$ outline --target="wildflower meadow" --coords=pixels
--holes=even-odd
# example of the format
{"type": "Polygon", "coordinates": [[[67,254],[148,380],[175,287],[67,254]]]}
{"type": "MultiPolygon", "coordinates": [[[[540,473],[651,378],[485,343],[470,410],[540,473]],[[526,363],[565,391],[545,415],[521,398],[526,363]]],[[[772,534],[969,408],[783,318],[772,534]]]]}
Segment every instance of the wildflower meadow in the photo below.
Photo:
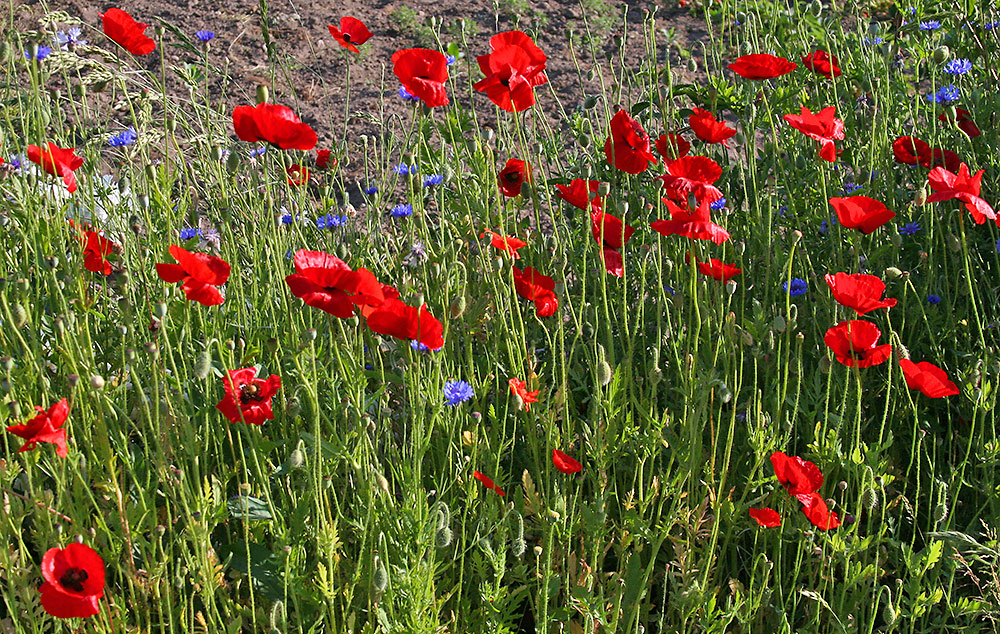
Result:
{"type": "Polygon", "coordinates": [[[991,1],[879,0],[479,3],[323,5],[329,14],[275,0],[218,4],[214,23],[196,3],[157,13],[138,0],[117,6],[9,0],[0,50],[0,634],[76,633],[673,633],[996,632],[1000,615],[1000,441],[996,409],[1000,364],[1000,7],[991,1]]]}

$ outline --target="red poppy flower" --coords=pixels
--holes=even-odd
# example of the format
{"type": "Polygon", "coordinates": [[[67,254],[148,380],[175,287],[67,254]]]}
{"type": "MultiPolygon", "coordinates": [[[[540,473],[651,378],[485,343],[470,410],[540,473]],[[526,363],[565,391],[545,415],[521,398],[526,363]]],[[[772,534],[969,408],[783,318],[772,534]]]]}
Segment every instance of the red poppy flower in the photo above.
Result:
{"type": "Polygon", "coordinates": [[[876,345],[881,335],[879,328],[871,322],[860,320],[850,320],[841,322],[827,331],[824,338],[825,343],[834,353],[838,361],[848,367],[866,368],[883,363],[891,356],[892,348],[891,344],[876,345]]]}
{"type": "Polygon", "coordinates": [[[565,453],[557,449],[553,449],[552,458],[554,466],[561,472],[565,474],[572,474],[580,472],[583,468],[581,463],[565,453]]]}
{"type": "Polygon", "coordinates": [[[930,156],[930,148],[928,144],[916,137],[910,136],[899,136],[893,143],[892,147],[895,160],[900,163],[912,165],[916,165],[921,162],[921,157],[926,156],[930,156]]]}
{"type": "Polygon", "coordinates": [[[801,58],[803,65],[811,70],[828,78],[838,77],[843,73],[838,66],[838,60],[836,56],[830,55],[825,51],[821,50],[816,51],[801,58]]]}
{"type": "Polygon", "coordinates": [[[791,126],[805,135],[819,142],[820,146],[819,154],[822,159],[832,162],[836,161],[838,153],[834,141],[841,140],[845,138],[843,121],[835,117],[836,108],[832,106],[825,108],[819,112],[814,114],[806,107],[802,105],[800,115],[788,114],[782,116],[791,126]]]}
{"type": "Polygon", "coordinates": [[[829,199],[829,203],[834,209],[841,224],[846,228],[851,229],[855,228],[865,234],[869,234],[895,217],[895,212],[886,208],[884,204],[874,199],[864,196],[857,195],[848,197],[834,197],[829,199]]]}
{"type": "Polygon", "coordinates": [[[980,170],[974,175],[970,175],[970,170],[966,164],[962,162],[956,174],[942,167],[935,167],[928,175],[928,181],[935,193],[927,197],[927,202],[935,202],[955,199],[963,202],[977,224],[983,224],[987,219],[995,221],[1000,227],[1000,219],[990,205],[980,197],[982,178],[985,170],[980,170]]]}
{"type": "Polygon", "coordinates": [[[769,508],[749,508],[749,514],[761,527],[777,527],[781,525],[781,517],[779,513],[773,509],[769,508]]]}
{"type": "Polygon", "coordinates": [[[137,22],[125,11],[115,8],[111,8],[101,15],[104,33],[110,38],[134,55],[146,55],[154,51],[156,46],[154,41],[143,33],[148,27],[146,23],[137,22]]]}
{"type": "Polygon", "coordinates": [[[309,181],[310,174],[308,168],[299,164],[293,164],[286,168],[287,181],[289,185],[296,186],[307,184],[309,181]]]}
{"type": "Polygon", "coordinates": [[[741,269],[732,264],[725,264],[720,260],[713,258],[708,262],[696,262],[698,270],[704,275],[709,276],[721,282],[726,282],[730,279],[742,273],[741,269]]]}
{"type": "Polygon", "coordinates": [[[669,133],[664,133],[656,141],[655,146],[657,151],[663,158],[667,162],[675,160],[687,155],[691,148],[690,143],[679,134],[669,133]]]}
{"type": "Polygon", "coordinates": [[[344,262],[335,256],[321,251],[312,251],[301,249],[295,253],[294,262],[296,273],[287,276],[286,281],[292,293],[309,305],[341,318],[350,318],[354,314],[355,305],[376,307],[382,304],[386,297],[382,286],[371,272],[363,268],[354,271],[344,262]]]}
{"type": "Polygon", "coordinates": [[[235,132],[241,140],[251,142],[265,141],[281,149],[311,150],[317,144],[317,135],[309,125],[300,121],[290,108],[276,104],[262,103],[255,106],[244,105],[236,107],[233,112],[233,123],[235,132]]]}
{"type": "Polygon", "coordinates": [[[616,249],[620,249],[626,244],[633,234],[635,229],[618,218],[602,211],[591,212],[591,223],[592,235],[597,243],[616,249]]]}
{"type": "Polygon", "coordinates": [[[602,246],[600,253],[600,258],[608,274],[618,277],[624,277],[624,262],[622,253],[618,250],[607,246],[602,246]]]}
{"type": "Polygon", "coordinates": [[[789,73],[795,70],[799,65],[785,58],[768,54],[751,54],[739,57],[734,63],[728,64],[728,68],[743,78],[753,80],[762,80],[775,78],[789,73]]]}
{"type": "Polygon", "coordinates": [[[30,161],[40,166],[42,170],[51,175],[62,177],[69,193],[74,193],[77,189],[77,183],[74,173],[84,162],[83,158],[75,155],[75,148],[60,148],[53,143],[49,141],[47,150],[35,145],[29,145],[27,149],[27,156],[30,161]]]}
{"type": "Polygon", "coordinates": [[[372,33],[368,29],[364,23],[357,19],[352,17],[342,17],[338,28],[333,25],[328,25],[329,32],[338,43],[345,48],[355,53],[359,53],[357,46],[365,43],[372,37],[372,33]]]}
{"type": "Polygon", "coordinates": [[[903,372],[908,388],[918,390],[930,398],[940,398],[958,394],[959,390],[955,383],[948,379],[946,372],[938,366],[928,362],[915,363],[907,359],[900,359],[899,364],[903,372]]]}
{"type": "Polygon", "coordinates": [[[492,490],[501,496],[505,496],[505,492],[498,486],[486,475],[478,471],[474,471],[473,476],[482,483],[487,490],[492,490]]]}
{"type": "Polygon", "coordinates": [[[941,148],[933,148],[925,151],[920,157],[920,163],[925,167],[931,169],[940,166],[945,167],[948,171],[957,172],[962,161],[958,154],[950,150],[945,150],[941,148]]]}
{"type": "Polygon", "coordinates": [[[790,456],[777,450],[770,457],[778,481],[790,495],[795,496],[801,494],[810,494],[817,491],[822,487],[824,480],[822,473],[815,464],[796,456],[790,456]]]}
{"type": "MultiPolygon", "coordinates": [[[[971,117],[969,112],[961,108],[955,108],[955,122],[958,128],[964,132],[970,138],[974,138],[980,136],[981,132],[971,117]]],[[[950,117],[948,112],[944,112],[939,115],[938,119],[943,122],[948,122],[950,117]]]]}
{"type": "Polygon", "coordinates": [[[426,106],[430,108],[447,105],[449,101],[446,92],[445,83],[448,78],[447,61],[444,55],[438,51],[422,48],[412,48],[397,51],[392,55],[391,60],[394,65],[393,71],[404,87],[410,94],[422,100],[426,106]]]}
{"type": "Polygon", "coordinates": [[[105,258],[112,253],[116,245],[111,241],[96,232],[88,229],[85,233],[83,254],[84,256],[84,266],[86,270],[105,275],[110,275],[112,271],[111,263],[105,258]]]}
{"type": "Polygon", "coordinates": [[[66,432],[63,427],[69,412],[68,400],[64,398],[50,406],[47,412],[38,406],[35,407],[37,414],[34,418],[21,425],[6,426],[6,431],[25,440],[24,445],[19,449],[18,453],[35,449],[37,443],[48,443],[55,444],[57,456],[63,458],[67,457],[68,453],[66,438],[66,432]]]}
{"type": "Polygon", "coordinates": [[[710,203],[705,199],[693,211],[685,211],[668,198],[663,200],[671,214],[671,220],[657,220],[649,226],[663,236],[678,235],[697,240],[709,240],[717,244],[721,244],[729,239],[730,235],[725,229],[710,220],[710,203]]]}
{"type": "Polygon", "coordinates": [[[519,296],[535,303],[537,317],[551,317],[558,309],[558,300],[554,292],[555,284],[553,278],[544,275],[531,267],[525,267],[523,271],[517,267],[513,267],[513,277],[515,289],[519,296]]]}
{"type": "Polygon", "coordinates": [[[588,200],[590,208],[594,211],[599,211],[602,207],[602,199],[594,194],[597,193],[600,181],[592,180],[575,179],[568,185],[556,184],[555,186],[558,191],[556,195],[577,208],[584,210],[588,209],[588,200]]]}
{"type": "Polygon", "coordinates": [[[59,618],[86,618],[97,614],[99,610],[99,600],[103,597],[105,582],[105,568],[101,556],[89,546],[74,542],[69,544],[63,549],[54,546],[44,554],[41,564],[41,570],[44,582],[39,588],[42,607],[50,615],[59,618]]]}
{"type": "Polygon", "coordinates": [[[377,307],[367,316],[367,324],[370,330],[376,333],[406,340],[415,340],[433,350],[440,349],[443,345],[443,326],[441,322],[430,314],[425,303],[419,309],[408,305],[397,299],[387,299],[377,307]]]}
{"type": "Polygon", "coordinates": [[[539,390],[529,391],[528,392],[526,382],[518,378],[510,378],[508,382],[509,388],[512,394],[520,398],[523,405],[524,411],[530,411],[530,403],[538,402],[538,398],[539,390]]]}
{"type": "Polygon", "coordinates": [[[893,298],[881,299],[886,287],[884,282],[876,276],[863,274],[849,275],[843,272],[839,272],[834,275],[826,274],[825,279],[836,301],[844,306],[855,310],[859,316],[880,308],[890,308],[896,305],[897,300],[893,298]]]}
{"type": "Polygon", "coordinates": [[[822,530],[828,530],[836,528],[841,525],[837,514],[830,511],[825,501],[819,493],[812,493],[796,495],[796,499],[803,505],[801,509],[812,524],[816,527],[822,530]]]}
{"type": "Polygon", "coordinates": [[[273,396],[281,387],[281,380],[279,376],[273,375],[266,379],[257,377],[255,367],[236,370],[229,370],[223,380],[225,395],[215,407],[232,423],[243,422],[260,426],[266,421],[274,418],[271,401],[273,396]]]}
{"type": "Polygon", "coordinates": [[[619,110],[614,116],[609,124],[611,132],[605,143],[604,150],[608,164],[613,166],[622,171],[631,174],[638,174],[646,170],[650,162],[656,165],[658,161],[651,152],[650,140],[649,136],[639,123],[624,110],[619,110]]]}
{"type": "Polygon", "coordinates": [[[515,197],[520,195],[523,183],[531,181],[530,170],[530,165],[522,160],[512,158],[507,161],[504,167],[498,174],[498,184],[503,194],[507,197],[515,197]]]}
{"type": "Polygon", "coordinates": [[[170,245],[169,252],[179,264],[161,263],[156,264],[157,273],[162,280],[169,283],[183,282],[182,288],[187,299],[198,302],[206,306],[218,305],[225,301],[217,287],[225,283],[230,275],[230,265],[220,258],[202,253],[192,253],[177,245],[170,245]]]}
{"type": "Polygon", "coordinates": [[[331,150],[327,149],[322,149],[317,151],[317,154],[315,162],[316,167],[322,169],[332,168],[337,166],[338,162],[336,158],[331,156],[331,150]]]}
{"type": "Polygon", "coordinates": [[[514,259],[519,259],[520,257],[517,250],[527,245],[528,243],[515,237],[504,236],[489,229],[484,229],[484,233],[480,234],[480,238],[484,238],[488,232],[491,236],[491,245],[496,248],[510,255],[514,259]]]}
{"type": "Polygon", "coordinates": [[[714,160],[703,156],[685,156],[671,162],[667,167],[667,174],[657,178],[662,179],[667,198],[687,204],[689,195],[693,195],[698,202],[713,202],[723,197],[722,192],[712,184],[722,176],[722,169],[714,160]]]}
{"type": "Polygon", "coordinates": [[[534,87],[545,84],[548,80],[544,72],[547,58],[529,36],[520,31],[509,31],[496,34],[490,38],[491,53],[477,57],[478,64],[485,77],[473,85],[474,89],[487,95],[493,103],[502,109],[509,112],[526,110],[535,104],[534,87]]]}
{"type": "Polygon", "coordinates": [[[692,113],[689,117],[688,121],[692,130],[698,138],[710,144],[721,143],[728,148],[727,140],[735,135],[737,131],[729,126],[723,121],[718,121],[712,113],[706,110],[699,108],[694,108],[692,113]]]}

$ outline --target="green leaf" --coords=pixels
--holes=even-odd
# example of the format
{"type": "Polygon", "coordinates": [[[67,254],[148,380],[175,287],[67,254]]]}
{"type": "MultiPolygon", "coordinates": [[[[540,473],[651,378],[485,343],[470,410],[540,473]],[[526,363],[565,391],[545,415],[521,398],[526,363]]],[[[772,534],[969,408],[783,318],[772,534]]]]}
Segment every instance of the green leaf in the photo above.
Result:
{"type": "Polygon", "coordinates": [[[228,500],[227,505],[230,515],[236,519],[244,519],[250,521],[264,520],[268,521],[274,519],[266,502],[258,498],[250,496],[236,496],[228,500]]]}
{"type": "Polygon", "coordinates": [[[261,545],[253,543],[248,544],[242,541],[236,541],[226,555],[232,555],[228,565],[240,572],[249,576],[252,580],[255,588],[268,598],[274,601],[282,600],[284,596],[282,580],[280,576],[277,559],[268,549],[261,545]]]}

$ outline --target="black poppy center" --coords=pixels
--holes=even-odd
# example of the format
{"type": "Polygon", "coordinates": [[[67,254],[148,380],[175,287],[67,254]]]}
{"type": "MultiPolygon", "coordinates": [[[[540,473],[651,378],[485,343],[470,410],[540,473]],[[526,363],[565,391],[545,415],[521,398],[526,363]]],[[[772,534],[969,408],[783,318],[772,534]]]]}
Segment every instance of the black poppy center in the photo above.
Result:
{"type": "Polygon", "coordinates": [[[264,400],[263,392],[261,388],[258,384],[251,383],[249,384],[244,384],[240,389],[240,401],[242,405],[250,402],[260,402],[264,400]]]}
{"type": "Polygon", "coordinates": [[[520,173],[511,171],[505,174],[504,177],[505,180],[510,183],[517,183],[520,179],[520,173]]]}
{"type": "Polygon", "coordinates": [[[342,36],[345,42],[351,43],[351,37],[349,33],[343,33],[342,36]]]}
{"type": "Polygon", "coordinates": [[[59,578],[59,584],[63,587],[79,593],[84,592],[84,583],[88,578],[88,574],[85,570],[78,568],[70,568],[59,578]]]}

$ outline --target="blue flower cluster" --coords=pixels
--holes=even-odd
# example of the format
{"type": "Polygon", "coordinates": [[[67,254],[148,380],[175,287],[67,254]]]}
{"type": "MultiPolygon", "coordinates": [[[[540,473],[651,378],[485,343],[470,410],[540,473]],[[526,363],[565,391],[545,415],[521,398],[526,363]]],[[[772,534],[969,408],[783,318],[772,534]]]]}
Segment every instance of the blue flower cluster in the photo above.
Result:
{"type": "Polygon", "coordinates": [[[945,67],[943,72],[956,76],[960,76],[970,72],[972,68],[972,64],[970,60],[962,58],[958,58],[950,61],[945,67]]]}
{"type": "Polygon", "coordinates": [[[111,147],[124,147],[132,144],[137,140],[138,134],[133,127],[129,127],[129,128],[118,133],[109,138],[108,143],[111,147]]]}
{"type": "Polygon", "coordinates": [[[960,98],[960,93],[959,88],[954,85],[951,84],[940,87],[935,94],[929,94],[926,96],[927,100],[942,105],[949,105],[957,102],[960,98]]]}
{"type": "Polygon", "coordinates": [[[445,399],[445,404],[449,405],[453,407],[474,397],[474,391],[471,385],[464,380],[446,381],[443,387],[443,392],[445,399]]]}
{"type": "Polygon", "coordinates": [[[808,290],[808,283],[803,278],[794,278],[789,282],[787,281],[782,284],[783,291],[793,297],[804,295],[808,290]]]}
{"type": "Polygon", "coordinates": [[[316,224],[319,229],[332,228],[346,225],[349,217],[345,215],[341,216],[334,214],[327,214],[317,217],[316,224]]]}
{"type": "Polygon", "coordinates": [[[391,209],[390,214],[393,217],[399,218],[404,217],[408,217],[412,215],[413,211],[412,205],[408,204],[399,204],[391,209]]]}

